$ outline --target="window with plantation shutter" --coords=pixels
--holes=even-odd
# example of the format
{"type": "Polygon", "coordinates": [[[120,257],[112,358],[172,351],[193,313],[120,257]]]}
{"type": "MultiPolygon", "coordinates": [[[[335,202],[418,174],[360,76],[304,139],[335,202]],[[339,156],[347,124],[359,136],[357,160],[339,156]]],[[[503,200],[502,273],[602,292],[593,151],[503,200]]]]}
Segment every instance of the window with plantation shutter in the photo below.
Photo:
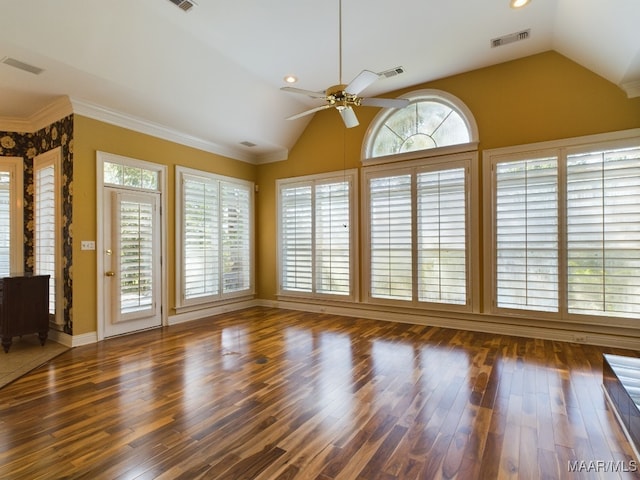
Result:
{"type": "Polygon", "coordinates": [[[369,214],[370,222],[370,241],[371,297],[404,300],[412,300],[412,267],[413,259],[412,224],[412,178],[411,174],[404,174],[371,179],[369,186],[370,208],[369,214]]]}
{"type": "Polygon", "coordinates": [[[250,204],[251,196],[248,187],[225,182],[221,182],[221,228],[223,293],[245,291],[250,288],[251,256],[251,225],[250,204]]]}
{"type": "Polygon", "coordinates": [[[279,272],[280,294],[318,295],[322,296],[333,295],[345,298],[354,298],[354,284],[353,273],[355,268],[354,241],[354,193],[355,171],[283,180],[278,181],[279,243],[279,272]]]}
{"type": "Polygon", "coordinates": [[[253,293],[253,183],[182,167],[176,167],[177,181],[176,211],[179,226],[178,243],[178,268],[180,280],[179,295],[181,306],[201,304],[253,293]]]}
{"type": "Polygon", "coordinates": [[[57,291],[60,277],[59,233],[58,223],[59,213],[58,208],[60,155],[59,148],[38,156],[34,160],[34,273],[38,275],[50,275],[49,294],[49,314],[55,318],[57,313],[61,313],[57,305],[59,295],[57,291]]]}
{"type": "Polygon", "coordinates": [[[411,162],[400,167],[385,165],[365,168],[365,188],[368,230],[366,242],[368,259],[367,270],[369,299],[373,302],[404,302],[416,306],[431,304],[465,310],[471,308],[470,278],[469,264],[471,243],[469,237],[469,178],[473,155],[463,155],[433,158],[411,162]]]}
{"type": "Polygon", "coordinates": [[[280,224],[281,234],[280,238],[281,244],[280,248],[281,254],[281,289],[285,291],[297,292],[313,292],[313,237],[312,188],[311,184],[280,189],[280,224]]]}
{"type": "Polygon", "coordinates": [[[8,276],[11,271],[11,201],[10,190],[11,177],[9,172],[0,171],[0,277],[8,276]]]}
{"type": "Polygon", "coordinates": [[[182,234],[183,266],[183,295],[186,300],[215,295],[219,292],[219,252],[218,243],[219,231],[218,184],[196,176],[184,175],[182,179],[182,190],[183,196],[182,203],[183,219],[182,234]]]}
{"type": "Polygon", "coordinates": [[[496,285],[497,307],[558,312],[558,190],[557,157],[497,163],[495,169],[495,199],[496,285]]]}
{"type": "Polygon", "coordinates": [[[442,171],[426,172],[417,174],[418,219],[417,223],[418,233],[418,301],[449,303],[463,305],[467,302],[466,205],[466,195],[465,169],[460,168],[442,171]]]}
{"type": "Polygon", "coordinates": [[[598,317],[610,317],[609,325],[616,325],[612,317],[640,318],[640,130],[611,133],[536,144],[532,147],[510,147],[486,152],[489,168],[487,186],[492,198],[491,210],[486,212],[492,219],[490,246],[493,260],[491,295],[492,309],[508,315],[514,310],[538,311],[542,317],[584,322],[603,322],[598,317]]]}
{"type": "Polygon", "coordinates": [[[640,318],[640,147],[569,155],[567,159],[567,297],[569,313],[631,317],[640,318]]]}

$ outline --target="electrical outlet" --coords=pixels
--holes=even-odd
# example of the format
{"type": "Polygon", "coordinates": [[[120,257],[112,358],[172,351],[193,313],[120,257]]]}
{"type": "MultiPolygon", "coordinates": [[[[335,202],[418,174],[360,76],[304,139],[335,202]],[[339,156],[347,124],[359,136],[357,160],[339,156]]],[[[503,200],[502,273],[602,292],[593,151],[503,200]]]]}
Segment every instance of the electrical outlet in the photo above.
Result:
{"type": "Polygon", "coordinates": [[[81,241],[81,250],[95,250],[96,248],[95,241],[81,241]]]}

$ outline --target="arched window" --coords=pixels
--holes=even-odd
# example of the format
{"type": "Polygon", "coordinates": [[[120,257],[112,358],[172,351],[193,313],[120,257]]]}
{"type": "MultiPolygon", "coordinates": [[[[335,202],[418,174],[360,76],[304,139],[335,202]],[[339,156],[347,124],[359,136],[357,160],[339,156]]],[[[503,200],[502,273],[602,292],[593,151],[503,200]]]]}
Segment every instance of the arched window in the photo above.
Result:
{"type": "Polygon", "coordinates": [[[456,97],[445,92],[437,90],[421,90],[402,96],[412,101],[408,106],[400,110],[390,109],[382,109],[371,124],[363,145],[363,160],[434,149],[440,151],[443,147],[462,146],[467,147],[453,150],[462,150],[475,149],[478,139],[475,121],[469,109],[456,97]]]}

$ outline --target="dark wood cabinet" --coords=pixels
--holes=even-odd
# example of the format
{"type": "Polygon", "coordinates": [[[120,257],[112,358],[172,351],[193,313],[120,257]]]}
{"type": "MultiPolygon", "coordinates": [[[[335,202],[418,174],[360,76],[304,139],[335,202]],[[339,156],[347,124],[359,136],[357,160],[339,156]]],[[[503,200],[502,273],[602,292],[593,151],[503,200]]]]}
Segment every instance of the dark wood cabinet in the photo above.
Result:
{"type": "Polygon", "coordinates": [[[48,303],[49,299],[49,275],[26,275],[0,278],[0,332],[1,342],[5,352],[9,351],[13,337],[31,334],[38,334],[41,343],[43,346],[48,336],[49,322],[48,303]]]}

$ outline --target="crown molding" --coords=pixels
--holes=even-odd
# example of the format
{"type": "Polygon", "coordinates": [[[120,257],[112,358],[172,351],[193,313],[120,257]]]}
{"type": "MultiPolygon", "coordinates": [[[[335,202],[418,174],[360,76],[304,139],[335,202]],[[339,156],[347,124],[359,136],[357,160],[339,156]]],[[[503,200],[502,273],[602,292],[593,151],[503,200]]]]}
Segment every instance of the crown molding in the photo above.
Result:
{"type": "Polygon", "coordinates": [[[640,80],[634,80],[636,81],[625,82],[620,85],[622,89],[626,92],[628,98],[633,98],[640,97],[640,80]]]}
{"type": "Polygon", "coordinates": [[[7,131],[25,133],[33,133],[44,128],[49,125],[73,113],[71,103],[68,96],[62,96],[55,99],[53,102],[39,110],[27,118],[0,117],[0,131],[7,131]]]}
{"type": "Polygon", "coordinates": [[[225,147],[210,141],[193,136],[154,122],[149,121],[79,99],[70,98],[74,113],[110,124],[173,142],[248,163],[256,164],[256,157],[241,151],[225,147]]]}
{"type": "Polygon", "coordinates": [[[27,133],[33,133],[71,114],[77,114],[106,123],[211,153],[233,159],[256,165],[284,160],[288,157],[288,150],[284,149],[271,153],[260,155],[251,154],[240,150],[227,147],[218,144],[171,128],[166,126],[82,100],[65,96],[60,96],[51,103],[27,118],[0,117],[0,131],[27,133]]]}

